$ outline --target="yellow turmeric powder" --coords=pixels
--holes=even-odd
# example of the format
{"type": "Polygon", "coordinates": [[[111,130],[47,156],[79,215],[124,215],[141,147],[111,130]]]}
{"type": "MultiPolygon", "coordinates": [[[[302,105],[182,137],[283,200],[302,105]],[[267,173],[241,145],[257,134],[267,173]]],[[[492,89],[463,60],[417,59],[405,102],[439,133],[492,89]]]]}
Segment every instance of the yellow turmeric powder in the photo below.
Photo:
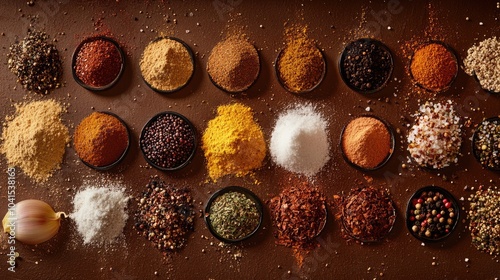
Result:
{"type": "Polygon", "coordinates": [[[208,126],[203,135],[202,140],[202,146],[207,162],[207,166],[210,178],[214,181],[226,175],[233,174],[237,176],[244,176],[250,173],[254,169],[260,168],[266,154],[266,145],[261,127],[254,121],[252,109],[242,104],[236,103],[237,104],[223,105],[218,107],[216,117],[208,122],[208,126]]]}

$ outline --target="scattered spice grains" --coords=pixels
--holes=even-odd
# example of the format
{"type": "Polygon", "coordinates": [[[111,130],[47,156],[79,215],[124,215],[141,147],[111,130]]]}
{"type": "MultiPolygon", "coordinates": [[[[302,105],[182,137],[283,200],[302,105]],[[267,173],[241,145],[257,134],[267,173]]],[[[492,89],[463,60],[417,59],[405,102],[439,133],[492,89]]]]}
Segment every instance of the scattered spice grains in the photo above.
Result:
{"type": "Polygon", "coordinates": [[[437,92],[441,92],[449,88],[458,72],[458,63],[455,55],[444,45],[442,43],[432,42],[418,47],[413,54],[410,65],[410,72],[416,83],[426,89],[437,92]]]}
{"type": "Polygon", "coordinates": [[[341,72],[345,82],[348,86],[357,91],[364,92],[373,92],[382,88],[390,77],[393,67],[392,56],[387,47],[378,41],[370,39],[359,39],[347,45],[342,55],[340,64],[341,68],[341,72]]]}
{"type": "Polygon", "coordinates": [[[466,59],[463,61],[464,65],[464,69],[467,74],[471,76],[476,76],[482,88],[489,91],[500,93],[500,38],[492,37],[481,41],[478,45],[474,45],[468,49],[466,59]]]}
{"type": "Polygon", "coordinates": [[[307,37],[307,27],[298,26],[294,26],[285,30],[286,43],[285,47],[279,54],[276,64],[276,68],[279,79],[287,90],[296,93],[306,92],[315,88],[321,81],[324,75],[326,64],[322,53],[316,46],[314,41],[307,37]]]}
{"type": "Polygon", "coordinates": [[[390,155],[393,150],[390,131],[384,123],[375,117],[365,116],[352,119],[345,128],[341,137],[341,144],[343,153],[349,161],[355,165],[364,169],[373,169],[379,167],[390,155]]]}
{"type": "Polygon", "coordinates": [[[258,77],[260,69],[260,64],[259,55],[255,47],[247,40],[238,36],[232,36],[220,42],[212,50],[208,59],[207,66],[207,71],[214,83],[223,89],[229,92],[241,92],[249,88],[258,77]]]}
{"type": "Polygon", "coordinates": [[[0,149],[1,154],[5,154],[8,164],[12,166],[18,166],[32,179],[37,182],[44,182],[51,176],[55,170],[59,169],[62,162],[66,146],[69,141],[69,129],[62,123],[61,116],[66,110],[61,104],[54,100],[50,99],[42,101],[35,101],[28,103],[15,104],[16,111],[14,116],[7,116],[2,135],[3,144],[0,149]]]}
{"type": "Polygon", "coordinates": [[[318,245],[315,240],[322,230],[326,222],[327,215],[326,208],[326,197],[316,187],[303,183],[298,183],[284,189],[279,195],[271,199],[269,203],[269,207],[271,212],[271,220],[276,229],[274,234],[277,239],[276,243],[282,245],[296,249],[313,249],[318,245]]]}
{"type": "Polygon", "coordinates": [[[441,103],[437,103],[427,102],[421,106],[415,116],[415,123],[411,128],[407,138],[409,152],[414,161],[421,166],[434,169],[440,169],[448,166],[453,163],[457,163],[462,141],[462,126],[460,122],[460,117],[456,114],[451,100],[441,103]]]}
{"type": "Polygon", "coordinates": [[[185,165],[192,156],[195,150],[196,143],[195,136],[195,132],[191,124],[184,118],[177,114],[168,112],[156,116],[145,126],[141,135],[140,144],[142,150],[146,158],[152,163],[160,168],[171,169],[179,168],[185,165]]]}
{"type": "Polygon", "coordinates": [[[77,77],[86,85],[97,88],[106,86],[112,83],[118,76],[121,70],[123,62],[120,52],[115,44],[108,39],[100,38],[90,38],[92,39],[85,40],[79,49],[76,58],[74,68],[77,77]]]}
{"type": "Polygon", "coordinates": [[[194,64],[191,52],[188,47],[176,39],[170,38],[160,38],[153,41],[147,45],[142,55],[140,62],[140,70],[145,81],[154,89],[161,91],[171,92],[179,89],[188,83],[194,71],[194,64]]]}
{"type": "Polygon", "coordinates": [[[77,127],[73,139],[73,144],[76,152],[83,161],[93,166],[100,167],[111,165],[121,158],[128,147],[129,143],[129,136],[127,127],[116,117],[108,113],[94,112],[83,119],[77,127]]]}
{"type": "Polygon", "coordinates": [[[14,43],[10,48],[8,55],[8,68],[17,76],[17,80],[27,91],[43,94],[47,94],[52,90],[61,87],[62,65],[58,50],[54,45],[47,42],[49,37],[46,33],[33,30],[28,30],[28,35],[22,41],[14,43]]]}
{"type": "Polygon", "coordinates": [[[458,205],[456,205],[453,197],[449,194],[437,187],[426,187],[415,194],[408,205],[407,214],[407,224],[413,235],[424,240],[438,240],[450,234],[458,220],[458,205]]]}
{"type": "Polygon", "coordinates": [[[263,133],[261,127],[255,122],[252,109],[240,103],[226,105],[222,105],[217,108],[217,115],[214,119],[210,120],[202,138],[202,146],[207,162],[207,166],[210,178],[214,181],[226,175],[233,174],[237,176],[244,176],[248,174],[253,170],[261,167],[267,151],[263,133]]]}
{"type": "Polygon", "coordinates": [[[468,214],[468,218],[470,221],[469,229],[472,237],[472,243],[478,250],[489,254],[493,256],[500,256],[500,192],[496,187],[483,190],[479,190],[474,194],[469,197],[470,207],[468,214]]]}
{"type": "Polygon", "coordinates": [[[392,201],[386,192],[372,187],[354,188],[345,199],[342,204],[342,222],[345,230],[350,236],[363,242],[374,242],[381,241],[392,229],[396,218],[395,209],[392,201]]]}
{"type": "Polygon", "coordinates": [[[300,104],[291,108],[280,114],[273,129],[270,141],[270,151],[273,161],[278,165],[289,171],[309,176],[313,176],[323,168],[330,158],[329,153],[330,144],[327,133],[327,122],[321,113],[317,112],[316,108],[310,104],[300,104]]]}
{"type": "Polygon", "coordinates": [[[192,197],[188,189],[181,189],[168,185],[157,177],[153,177],[147,185],[145,190],[141,195],[136,198],[137,204],[137,211],[135,215],[135,223],[134,228],[139,235],[143,236],[153,243],[154,247],[165,253],[169,251],[177,250],[182,248],[186,245],[188,234],[194,230],[194,217],[195,215],[192,197]]]}
{"type": "Polygon", "coordinates": [[[495,118],[484,120],[477,128],[474,135],[473,140],[474,153],[476,157],[483,166],[488,168],[495,169],[500,169],[500,118],[496,117],[495,118]]]}

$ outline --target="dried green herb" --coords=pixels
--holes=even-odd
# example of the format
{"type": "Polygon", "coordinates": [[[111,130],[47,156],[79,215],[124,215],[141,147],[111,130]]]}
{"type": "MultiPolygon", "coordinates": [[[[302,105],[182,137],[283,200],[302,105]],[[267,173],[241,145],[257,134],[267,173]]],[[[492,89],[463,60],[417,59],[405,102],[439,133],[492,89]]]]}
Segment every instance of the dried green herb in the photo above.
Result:
{"type": "Polygon", "coordinates": [[[237,240],[245,237],[252,233],[259,225],[260,219],[260,212],[255,202],[242,193],[236,192],[227,192],[216,198],[211,205],[209,214],[210,222],[214,231],[220,236],[226,239],[233,240],[237,240]]]}

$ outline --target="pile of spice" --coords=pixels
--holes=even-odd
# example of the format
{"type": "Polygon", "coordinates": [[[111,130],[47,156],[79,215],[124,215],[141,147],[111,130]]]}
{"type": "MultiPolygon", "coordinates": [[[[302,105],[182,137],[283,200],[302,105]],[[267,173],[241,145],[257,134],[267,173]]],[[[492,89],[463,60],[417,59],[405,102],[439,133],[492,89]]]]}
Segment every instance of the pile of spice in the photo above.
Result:
{"type": "Polygon", "coordinates": [[[74,65],[74,70],[77,77],[86,85],[97,88],[106,86],[112,83],[118,76],[121,70],[123,62],[121,54],[118,48],[110,39],[97,37],[85,40],[79,48],[76,57],[74,65]]]}
{"type": "Polygon", "coordinates": [[[42,94],[47,94],[52,90],[61,87],[62,65],[58,50],[54,45],[47,42],[49,37],[46,33],[32,30],[28,30],[28,35],[22,41],[14,43],[10,48],[8,55],[8,68],[17,76],[17,80],[26,90],[42,94]]]}
{"type": "Polygon", "coordinates": [[[116,117],[108,113],[94,112],[82,120],[76,129],[73,139],[73,144],[76,152],[83,161],[93,166],[101,167],[111,165],[121,158],[128,147],[129,143],[129,136],[127,127],[116,117]]]}
{"type": "Polygon", "coordinates": [[[494,256],[500,256],[500,192],[497,188],[493,189],[490,188],[485,190],[479,190],[474,194],[469,197],[470,207],[468,214],[468,218],[470,221],[469,229],[471,233],[472,243],[478,250],[494,256]]]}
{"type": "Polygon", "coordinates": [[[426,89],[437,92],[440,92],[448,89],[458,72],[458,63],[455,55],[445,46],[441,43],[437,43],[433,42],[419,46],[415,51],[412,57],[410,65],[410,70],[412,77],[416,83],[426,89]]]}
{"type": "Polygon", "coordinates": [[[341,137],[341,146],[344,154],[348,161],[359,167],[366,169],[374,169],[382,165],[392,153],[393,149],[392,144],[391,133],[385,124],[377,118],[368,116],[356,118],[349,122],[345,128],[341,137]]]}
{"type": "Polygon", "coordinates": [[[202,138],[202,146],[207,162],[207,166],[210,178],[215,181],[220,178],[226,175],[233,174],[239,176],[245,176],[255,169],[260,168],[265,157],[266,153],[266,145],[261,127],[255,122],[252,109],[240,103],[226,105],[222,105],[217,108],[217,115],[214,119],[210,120],[202,138]]]}
{"type": "Polygon", "coordinates": [[[192,197],[188,189],[179,189],[166,184],[166,183],[155,177],[148,183],[144,192],[136,198],[137,206],[137,211],[135,214],[135,223],[134,228],[139,235],[143,236],[153,243],[154,247],[163,252],[175,250],[184,247],[187,241],[188,234],[193,231],[195,214],[192,197]]]}
{"type": "Polygon", "coordinates": [[[223,89],[229,92],[241,92],[249,88],[258,77],[260,69],[260,64],[259,55],[255,47],[247,40],[236,36],[232,36],[218,43],[212,50],[208,59],[207,66],[207,71],[213,82],[223,89]]]}
{"type": "Polygon", "coordinates": [[[285,33],[286,40],[285,47],[279,54],[276,64],[276,68],[279,79],[287,90],[296,93],[306,92],[316,87],[321,81],[325,73],[326,65],[324,58],[321,52],[315,44],[313,40],[307,37],[307,27],[293,27],[287,29],[285,33]]]}
{"type": "Polygon", "coordinates": [[[387,192],[371,187],[353,189],[345,199],[342,204],[342,220],[344,228],[350,236],[363,242],[375,242],[380,241],[389,234],[394,224],[396,218],[395,209],[392,201],[387,192]]]}
{"type": "Polygon", "coordinates": [[[110,182],[103,186],[97,186],[93,182],[83,186],[83,190],[79,191],[75,196],[73,200],[74,212],[69,215],[75,221],[78,232],[83,239],[84,244],[101,245],[115,242],[122,232],[128,218],[128,215],[126,210],[129,199],[125,192],[127,190],[121,184],[114,182],[110,182]]]}
{"type": "Polygon", "coordinates": [[[313,176],[323,168],[330,158],[329,153],[329,142],[327,132],[327,122],[321,113],[317,112],[315,107],[309,103],[304,105],[297,105],[280,114],[273,129],[270,141],[270,151],[273,161],[278,165],[289,171],[309,176],[313,176]]]}
{"type": "Polygon", "coordinates": [[[170,38],[160,38],[148,44],[143,52],[140,62],[140,70],[145,81],[154,89],[168,92],[178,90],[188,83],[194,71],[194,61],[191,52],[186,45],[176,39],[170,38]]]}
{"type": "Polygon", "coordinates": [[[260,224],[261,216],[262,215],[256,203],[244,193],[234,191],[230,191],[218,196],[210,205],[209,213],[205,213],[209,217],[209,222],[213,230],[222,238],[230,240],[239,240],[247,237],[255,231],[260,224]]]}
{"type": "Polygon", "coordinates": [[[467,74],[471,76],[476,76],[482,88],[489,91],[500,93],[500,38],[493,37],[484,40],[468,49],[466,59],[463,61],[464,65],[464,69],[467,74]]]}
{"type": "Polygon", "coordinates": [[[185,118],[173,113],[165,113],[156,116],[144,127],[140,141],[141,148],[146,158],[152,163],[160,168],[173,169],[183,166],[187,163],[194,153],[196,144],[194,127],[185,118]]]}
{"type": "Polygon", "coordinates": [[[458,205],[456,205],[451,195],[446,194],[438,188],[434,187],[430,187],[428,190],[418,191],[413,197],[408,205],[407,214],[408,224],[412,233],[417,237],[430,240],[435,240],[448,236],[458,220],[458,205]]]}
{"type": "Polygon", "coordinates": [[[462,131],[460,122],[460,118],[455,111],[451,101],[449,100],[442,103],[437,103],[427,102],[421,106],[415,116],[415,123],[411,128],[407,138],[409,152],[414,161],[421,166],[434,169],[438,169],[446,167],[453,163],[457,163],[462,141],[462,131]]]}
{"type": "Polygon", "coordinates": [[[304,183],[299,183],[286,188],[277,196],[271,199],[269,205],[271,213],[271,220],[276,229],[274,234],[277,239],[277,244],[298,249],[312,249],[317,246],[315,239],[320,233],[326,223],[327,214],[326,209],[326,198],[316,187],[308,185],[304,183]]]}
{"type": "Polygon", "coordinates": [[[18,166],[32,179],[37,182],[41,182],[45,181],[52,175],[55,170],[59,169],[62,162],[66,146],[69,141],[69,132],[67,127],[62,123],[61,114],[67,110],[61,104],[54,100],[50,99],[42,101],[35,101],[28,103],[16,104],[16,111],[14,115],[6,118],[2,135],[3,142],[1,147],[0,152],[6,156],[7,161],[10,166],[18,166]]]}
{"type": "Polygon", "coordinates": [[[388,48],[379,41],[368,39],[360,39],[347,45],[342,55],[340,64],[341,70],[344,80],[351,89],[362,92],[371,92],[379,90],[389,79],[393,69],[393,65],[392,56],[388,48]]]}
{"type": "Polygon", "coordinates": [[[495,169],[500,169],[500,118],[491,118],[483,121],[477,128],[474,135],[473,140],[474,153],[476,157],[483,166],[488,168],[495,169]]]}

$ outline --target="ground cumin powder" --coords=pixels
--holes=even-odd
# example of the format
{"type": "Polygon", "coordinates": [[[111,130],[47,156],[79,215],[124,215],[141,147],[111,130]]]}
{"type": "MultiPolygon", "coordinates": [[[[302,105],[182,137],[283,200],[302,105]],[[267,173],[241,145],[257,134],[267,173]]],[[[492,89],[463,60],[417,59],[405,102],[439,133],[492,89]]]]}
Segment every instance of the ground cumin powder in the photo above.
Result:
{"type": "Polygon", "coordinates": [[[250,173],[254,169],[261,167],[266,154],[266,145],[261,127],[254,121],[252,109],[242,104],[236,103],[235,104],[218,106],[217,115],[214,119],[210,120],[202,138],[202,146],[207,162],[207,166],[210,178],[215,181],[219,178],[231,174],[238,176],[244,176],[250,173]]]}
{"type": "Polygon", "coordinates": [[[62,162],[66,146],[69,141],[69,133],[68,129],[62,122],[60,116],[65,110],[61,104],[53,100],[36,101],[29,103],[16,104],[16,112],[14,116],[7,116],[2,135],[3,144],[0,148],[0,152],[5,155],[9,165],[19,167],[32,179],[37,182],[42,182],[47,180],[55,170],[59,169],[62,162]]]}

